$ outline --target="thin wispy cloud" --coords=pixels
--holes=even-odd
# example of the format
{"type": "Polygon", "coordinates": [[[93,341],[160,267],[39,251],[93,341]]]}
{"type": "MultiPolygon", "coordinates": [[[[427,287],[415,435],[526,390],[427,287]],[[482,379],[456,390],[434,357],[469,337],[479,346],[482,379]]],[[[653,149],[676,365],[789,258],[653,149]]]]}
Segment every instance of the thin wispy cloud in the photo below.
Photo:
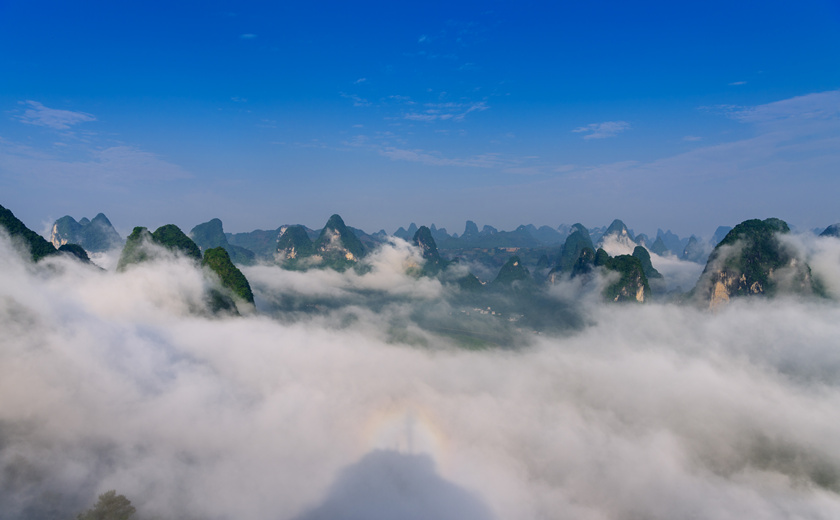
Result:
{"type": "Polygon", "coordinates": [[[702,137],[690,135],[687,135],[682,138],[683,141],[686,141],[693,142],[702,140],[702,137]]]}
{"type": "Polygon", "coordinates": [[[257,35],[252,33],[246,33],[239,35],[240,39],[244,39],[248,40],[249,39],[253,39],[257,38],[257,35]]]}
{"type": "Polygon", "coordinates": [[[451,158],[445,157],[435,152],[429,152],[422,150],[403,149],[394,147],[383,147],[378,149],[378,153],[383,156],[395,160],[414,162],[435,166],[448,166],[471,167],[488,168],[497,167],[502,164],[499,154],[493,153],[483,154],[466,158],[451,158]]]}
{"type": "Polygon", "coordinates": [[[354,84],[360,84],[367,81],[367,78],[363,77],[361,78],[360,78],[355,81],[354,80],[354,84]]]}
{"type": "Polygon", "coordinates": [[[141,183],[153,181],[172,181],[192,178],[192,174],[180,166],[169,162],[156,154],[139,149],[135,147],[122,145],[103,148],[77,149],[84,154],[81,158],[69,159],[10,142],[0,141],[0,170],[10,177],[14,177],[41,185],[77,185],[94,186],[98,189],[121,189],[141,183]]]}
{"type": "Polygon", "coordinates": [[[737,82],[732,82],[727,85],[731,86],[738,86],[747,84],[747,81],[735,81],[737,82]]]}
{"type": "Polygon", "coordinates": [[[37,101],[28,100],[21,103],[29,106],[19,118],[22,123],[51,128],[55,130],[67,130],[72,126],[84,122],[96,121],[96,117],[88,113],[57,109],[50,108],[37,101]]]}
{"type": "Polygon", "coordinates": [[[412,112],[405,115],[405,119],[416,121],[444,121],[448,120],[461,121],[470,113],[483,111],[489,108],[485,101],[471,103],[428,103],[424,104],[425,109],[421,112],[412,112]]]}
{"type": "Polygon", "coordinates": [[[585,139],[598,139],[614,137],[630,128],[630,124],[625,121],[608,121],[600,123],[594,123],[581,127],[576,128],[571,132],[578,133],[586,133],[583,137],[585,139]]]}
{"type": "Polygon", "coordinates": [[[370,101],[355,94],[349,94],[342,92],[339,94],[344,98],[349,99],[353,101],[353,106],[358,107],[364,107],[369,106],[372,104],[370,101]]]}

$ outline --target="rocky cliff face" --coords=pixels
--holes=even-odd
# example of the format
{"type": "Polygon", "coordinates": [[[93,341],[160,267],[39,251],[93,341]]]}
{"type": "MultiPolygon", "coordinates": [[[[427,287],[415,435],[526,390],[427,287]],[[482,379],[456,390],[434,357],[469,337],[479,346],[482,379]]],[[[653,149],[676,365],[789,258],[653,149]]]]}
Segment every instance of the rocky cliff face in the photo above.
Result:
{"type": "Polygon", "coordinates": [[[640,259],[631,255],[622,255],[611,257],[600,249],[596,254],[595,266],[604,266],[609,276],[610,272],[618,274],[618,279],[605,287],[603,295],[606,299],[616,302],[629,302],[633,301],[643,303],[650,298],[651,290],[640,259]]]}
{"type": "Polygon", "coordinates": [[[298,262],[315,254],[315,247],[308,235],[304,227],[300,225],[295,225],[282,229],[282,233],[278,241],[276,258],[280,263],[289,261],[298,262]]]}
{"type": "Polygon", "coordinates": [[[694,291],[694,296],[700,302],[714,308],[726,303],[732,298],[763,295],[771,296],[779,293],[810,294],[818,291],[812,276],[810,268],[794,249],[785,244],[779,237],[790,232],[788,225],[780,219],[771,218],[763,221],[756,219],[744,221],[729,232],[712,252],[694,291]]]}
{"type": "Polygon", "coordinates": [[[103,252],[122,244],[122,240],[107,217],[100,212],[91,221],[84,217],[78,222],[69,215],[63,217],[55,221],[52,227],[50,241],[54,247],[58,248],[66,244],[77,244],[90,252],[103,252]]]}
{"type": "Polygon", "coordinates": [[[445,267],[445,263],[440,255],[435,241],[429,228],[425,226],[421,226],[416,232],[413,237],[413,243],[420,248],[422,256],[426,261],[423,270],[423,274],[433,275],[438,273],[441,269],[445,267]]]}

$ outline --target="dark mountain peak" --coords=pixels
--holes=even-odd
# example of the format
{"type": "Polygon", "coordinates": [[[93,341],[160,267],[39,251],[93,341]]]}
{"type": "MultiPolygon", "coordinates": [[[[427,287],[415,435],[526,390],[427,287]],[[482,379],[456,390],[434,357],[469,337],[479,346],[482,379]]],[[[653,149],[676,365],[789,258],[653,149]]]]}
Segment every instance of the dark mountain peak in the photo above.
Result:
{"type": "Polygon", "coordinates": [[[497,229],[493,227],[488,225],[484,225],[480,233],[478,234],[483,235],[489,235],[498,233],[497,229]]]}
{"type": "Polygon", "coordinates": [[[333,214],[328,220],[321,232],[322,237],[325,232],[329,230],[336,231],[340,233],[346,232],[346,226],[342,218],[337,214],[333,214]]]}
{"type": "Polygon", "coordinates": [[[190,231],[189,235],[198,246],[202,250],[218,247],[225,247],[229,245],[223,229],[223,223],[219,218],[214,218],[209,221],[196,226],[190,231]]]}
{"type": "Polygon", "coordinates": [[[574,231],[578,231],[588,237],[589,235],[589,230],[584,226],[580,223],[575,223],[570,227],[569,232],[570,234],[576,232],[574,231]]]}
{"type": "Polygon", "coordinates": [[[202,265],[209,267],[218,276],[222,286],[246,302],[254,305],[254,297],[249,282],[242,272],[234,265],[225,249],[221,247],[207,249],[204,253],[202,261],[202,265]]]}
{"type": "Polygon", "coordinates": [[[201,261],[201,252],[197,245],[177,226],[173,224],[168,224],[160,227],[152,233],[152,238],[155,243],[162,246],[191,258],[197,261],[201,261]]]}
{"type": "Polygon", "coordinates": [[[95,252],[100,252],[108,250],[120,244],[122,240],[108,219],[103,213],[98,213],[92,221],[83,217],[78,223],[70,216],[65,216],[55,221],[52,228],[50,241],[56,248],[64,244],[73,243],[78,244],[88,251],[95,252]]]}
{"type": "Polygon", "coordinates": [[[719,226],[715,231],[711,240],[711,246],[713,247],[722,241],[725,237],[733,228],[729,226],[719,226]]]}
{"type": "Polygon", "coordinates": [[[819,236],[823,236],[840,237],[840,223],[839,223],[828,226],[819,236]]]}
{"type": "MultiPolygon", "coordinates": [[[[605,236],[611,235],[624,236],[629,236],[629,231],[625,224],[620,219],[614,219],[603,235],[605,236]]],[[[632,235],[630,238],[632,239],[632,235]]]]}
{"type": "Polygon", "coordinates": [[[657,236],[656,240],[654,242],[651,247],[651,252],[656,254],[662,256],[668,253],[668,249],[663,240],[661,236],[657,236]]]}
{"type": "Polygon", "coordinates": [[[99,212],[89,223],[94,224],[103,225],[109,227],[113,227],[111,222],[104,213],[99,212]]]}
{"type": "Polygon", "coordinates": [[[605,267],[619,274],[619,280],[605,288],[604,294],[607,299],[616,302],[637,302],[642,303],[650,298],[651,290],[640,259],[631,255],[619,255],[606,261],[605,267]]]}
{"type": "Polygon", "coordinates": [[[150,257],[143,245],[152,241],[152,235],[146,227],[136,226],[132,231],[127,238],[117,265],[117,271],[124,271],[128,266],[148,260],[150,257]]]}
{"type": "Polygon", "coordinates": [[[529,270],[522,264],[521,260],[518,256],[514,255],[502,266],[498,275],[492,284],[497,285],[504,285],[508,286],[518,282],[522,283],[523,282],[532,281],[532,280],[529,270]]]}
{"type": "Polygon", "coordinates": [[[322,229],[320,234],[314,245],[317,252],[333,258],[328,259],[330,263],[355,262],[364,255],[364,246],[357,236],[345,225],[343,219],[336,214],[331,216],[324,228],[322,229]]]}
{"type": "Polygon", "coordinates": [[[820,290],[811,277],[811,271],[804,259],[798,257],[796,252],[779,240],[778,235],[791,232],[786,222],[776,218],[768,218],[763,221],[758,219],[747,220],[735,226],[713,250],[695,289],[695,295],[713,308],[727,302],[730,298],[738,296],[771,295],[782,292],[811,294],[820,290]]]}
{"type": "Polygon", "coordinates": [[[445,262],[441,257],[438,251],[435,240],[430,229],[425,226],[421,226],[414,235],[413,239],[413,243],[421,249],[422,255],[426,262],[423,268],[424,274],[431,275],[435,275],[445,266],[445,262]]]}
{"type": "Polygon", "coordinates": [[[466,239],[475,237],[479,235],[479,231],[476,223],[470,220],[467,220],[465,226],[465,230],[461,237],[462,239],[466,239]]]}
{"type": "Polygon", "coordinates": [[[27,227],[9,210],[0,205],[0,228],[4,228],[13,240],[20,240],[29,250],[31,260],[36,262],[45,257],[57,254],[57,250],[53,245],[38,234],[27,227]]]}
{"type": "Polygon", "coordinates": [[[307,257],[315,254],[315,247],[304,226],[300,225],[292,225],[285,229],[278,240],[277,245],[277,252],[281,254],[285,259],[290,260],[307,257]]]}
{"type": "Polygon", "coordinates": [[[586,248],[594,250],[594,245],[585,227],[576,225],[572,227],[574,230],[567,238],[563,246],[557,263],[553,271],[558,272],[567,272],[571,270],[581,255],[582,251],[586,248]]]}
{"type": "Polygon", "coordinates": [[[423,257],[428,260],[432,260],[438,262],[440,261],[440,256],[433,236],[430,229],[425,226],[421,226],[416,232],[413,238],[413,243],[421,249],[423,257]]]}
{"type": "Polygon", "coordinates": [[[648,250],[641,246],[637,246],[631,255],[638,258],[645,274],[649,281],[654,278],[663,278],[661,274],[653,267],[648,250]]]}

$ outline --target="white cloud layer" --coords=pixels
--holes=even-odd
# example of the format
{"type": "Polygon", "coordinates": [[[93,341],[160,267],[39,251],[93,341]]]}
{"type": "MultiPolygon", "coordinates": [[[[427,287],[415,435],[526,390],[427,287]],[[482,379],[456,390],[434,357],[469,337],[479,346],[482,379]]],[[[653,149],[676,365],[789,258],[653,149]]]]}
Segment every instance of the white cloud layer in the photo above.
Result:
{"type": "Polygon", "coordinates": [[[93,121],[97,120],[94,116],[88,113],[57,109],[50,108],[37,101],[28,100],[23,103],[29,107],[24,112],[19,118],[21,122],[28,124],[47,127],[56,130],[66,130],[79,123],[93,121]]]}
{"type": "MultiPolygon", "coordinates": [[[[58,259],[36,269],[25,265],[0,237],[0,476],[1,519],[19,518],[41,507],[69,518],[109,488],[127,495],[145,516],[238,519],[314,518],[339,503],[350,518],[374,510],[383,517],[420,518],[432,502],[439,518],[635,518],[837,518],[840,514],[840,365],[840,306],[834,301],[738,301],[715,314],[676,305],[591,307],[585,328],[566,336],[540,336],[526,349],[473,351],[452,349],[443,338],[425,348],[383,339],[394,308],[357,309],[357,320],[330,324],[317,319],[282,322],[260,314],[235,320],[193,317],[188,309],[205,282],[186,262],[175,260],[142,266],[121,274],[96,270],[58,259]]],[[[256,268],[247,271],[257,291],[330,294],[353,290],[379,291],[405,297],[399,307],[434,298],[440,287],[401,274],[417,254],[401,241],[375,255],[370,274],[292,273],[256,268]]],[[[821,250],[815,271],[840,273],[837,244],[825,242],[821,250]]]]}
{"type": "Polygon", "coordinates": [[[581,127],[576,128],[571,132],[580,133],[586,133],[583,137],[585,139],[599,139],[613,137],[621,133],[630,128],[630,124],[625,121],[606,121],[608,122],[594,123],[581,127]]]}

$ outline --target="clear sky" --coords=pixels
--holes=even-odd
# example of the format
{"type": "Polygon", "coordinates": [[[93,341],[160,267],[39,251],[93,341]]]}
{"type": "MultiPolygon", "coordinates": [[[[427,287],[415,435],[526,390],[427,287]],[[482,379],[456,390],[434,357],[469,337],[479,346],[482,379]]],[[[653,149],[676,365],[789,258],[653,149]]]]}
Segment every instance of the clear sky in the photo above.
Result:
{"type": "Polygon", "coordinates": [[[0,0],[0,202],[38,231],[65,213],[78,218],[104,212],[123,234],[136,225],[156,226],[171,222],[186,229],[217,216],[234,232],[298,223],[320,228],[332,213],[340,213],[348,224],[371,232],[416,222],[462,232],[466,219],[508,230],[525,223],[605,225],[619,217],[638,233],[670,228],[680,234],[711,235],[717,225],[733,225],[747,218],[778,216],[803,229],[840,222],[840,1],[831,0],[728,2],[169,2],[52,2],[0,0]]]}

